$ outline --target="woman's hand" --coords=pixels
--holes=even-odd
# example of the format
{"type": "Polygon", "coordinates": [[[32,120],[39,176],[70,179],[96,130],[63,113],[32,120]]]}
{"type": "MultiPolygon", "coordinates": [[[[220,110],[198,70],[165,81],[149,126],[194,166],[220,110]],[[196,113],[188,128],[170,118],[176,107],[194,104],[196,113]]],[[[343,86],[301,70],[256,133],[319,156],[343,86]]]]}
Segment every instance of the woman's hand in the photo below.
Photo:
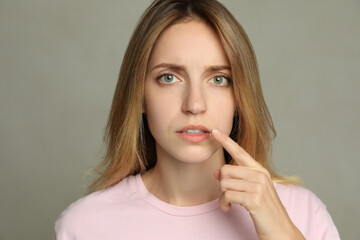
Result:
{"type": "Polygon", "coordinates": [[[226,212],[230,210],[232,204],[239,204],[247,209],[254,223],[258,237],[262,240],[275,239],[273,240],[290,239],[305,239],[301,233],[292,222],[278,196],[273,184],[269,172],[261,164],[256,161],[240,146],[225,134],[218,130],[213,129],[211,133],[214,139],[222,145],[238,165],[225,165],[219,170],[215,171],[214,175],[220,182],[222,193],[219,200],[222,210],[226,212]]]}

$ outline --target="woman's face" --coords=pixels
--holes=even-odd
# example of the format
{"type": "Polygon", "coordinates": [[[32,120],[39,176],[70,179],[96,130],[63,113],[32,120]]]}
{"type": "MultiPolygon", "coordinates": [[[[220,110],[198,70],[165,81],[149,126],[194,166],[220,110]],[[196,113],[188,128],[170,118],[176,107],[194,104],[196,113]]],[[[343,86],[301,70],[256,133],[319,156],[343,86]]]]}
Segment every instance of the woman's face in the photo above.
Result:
{"type": "Polygon", "coordinates": [[[231,74],[230,65],[219,38],[213,29],[203,22],[193,20],[173,25],[165,30],[160,36],[155,44],[149,60],[145,86],[145,110],[150,130],[156,141],[156,145],[158,158],[168,158],[190,163],[204,161],[212,157],[216,153],[223,157],[223,149],[208,136],[212,128],[217,128],[228,134],[231,132],[235,107],[235,103],[231,81],[231,74]]]}

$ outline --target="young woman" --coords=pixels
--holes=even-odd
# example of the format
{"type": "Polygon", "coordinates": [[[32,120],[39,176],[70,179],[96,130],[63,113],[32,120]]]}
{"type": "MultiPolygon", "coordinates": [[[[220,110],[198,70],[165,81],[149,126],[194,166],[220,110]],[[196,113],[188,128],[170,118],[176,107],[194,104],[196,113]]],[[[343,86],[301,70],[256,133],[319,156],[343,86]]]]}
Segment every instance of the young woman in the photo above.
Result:
{"type": "Polygon", "coordinates": [[[146,11],[133,35],[124,57],[106,130],[107,152],[104,162],[99,166],[100,176],[90,188],[92,193],[74,203],[64,211],[56,223],[56,239],[62,240],[79,239],[235,239],[339,239],[339,235],[323,203],[311,192],[293,184],[292,179],[279,176],[270,167],[271,134],[275,135],[273,124],[262,94],[255,56],[250,42],[243,29],[230,13],[216,0],[156,0],[146,11]]]}

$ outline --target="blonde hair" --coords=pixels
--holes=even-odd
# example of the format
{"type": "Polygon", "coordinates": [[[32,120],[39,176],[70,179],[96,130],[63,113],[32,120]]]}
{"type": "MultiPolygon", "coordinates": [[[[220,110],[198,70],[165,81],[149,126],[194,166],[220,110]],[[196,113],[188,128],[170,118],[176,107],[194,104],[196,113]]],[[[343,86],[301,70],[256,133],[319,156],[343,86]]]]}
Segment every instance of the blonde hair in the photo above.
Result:
{"type": "MultiPolygon", "coordinates": [[[[270,165],[271,147],[272,138],[277,135],[269,112],[264,100],[260,82],[256,58],[250,40],[242,27],[225,7],[215,0],[155,0],[145,11],[132,36],[124,56],[105,132],[104,138],[107,148],[103,162],[96,169],[100,175],[89,187],[89,192],[112,186],[127,176],[144,172],[156,165],[156,158],[155,141],[148,128],[146,118],[142,112],[145,77],[148,61],[154,44],[161,33],[170,26],[179,22],[194,19],[206,22],[217,32],[227,55],[231,66],[234,94],[237,107],[237,113],[234,119],[232,131],[230,137],[246,150],[250,155],[268,169],[274,181],[278,181],[286,183],[296,183],[296,179],[279,176],[270,165]]],[[[228,164],[233,164],[229,154],[225,152],[225,158],[228,164]]]]}

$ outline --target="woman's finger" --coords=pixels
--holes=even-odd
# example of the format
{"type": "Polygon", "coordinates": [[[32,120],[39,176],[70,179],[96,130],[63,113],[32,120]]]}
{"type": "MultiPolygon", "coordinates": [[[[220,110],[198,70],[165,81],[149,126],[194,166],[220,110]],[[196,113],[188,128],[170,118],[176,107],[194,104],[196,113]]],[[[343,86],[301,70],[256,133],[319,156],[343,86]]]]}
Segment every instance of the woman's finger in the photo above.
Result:
{"type": "Polygon", "coordinates": [[[218,169],[216,171],[215,169],[214,176],[217,180],[220,180],[221,175],[221,171],[222,170],[218,169]]]}
{"type": "Polygon", "coordinates": [[[213,128],[211,132],[211,136],[225,148],[226,150],[239,165],[253,167],[258,167],[262,165],[260,164],[256,161],[240,146],[228,136],[219,130],[214,128],[213,128]]]}
{"type": "Polygon", "coordinates": [[[220,177],[216,179],[227,178],[247,179],[248,181],[257,182],[262,182],[265,180],[271,180],[270,174],[269,173],[265,168],[261,167],[248,167],[225,164],[220,170],[220,177]]]}
{"type": "Polygon", "coordinates": [[[222,178],[220,181],[220,187],[223,192],[228,191],[232,191],[245,192],[252,193],[260,191],[261,185],[261,184],[240,179],[228,178],[222,178]]]}
{"type": "Polygon", "coordinates": [[[228,212],[231,208],[231,203],[239,204],[240,205],[246,208],[247,208],[247,199],[249,199],[249,193],[243,192],[233,191],[229,190],[222,193],[219,199],[219,204],[221,208],[224,212],[228,212]]]}
{"type": "Polygon", "coordinates": [[[231,206],[231,202],[227,201],[225,197],[225,192],[223,192],[219,198],[219,203],[220,207],[224,212],[228,212],[231,208],[232,204],[231,206]]]}

